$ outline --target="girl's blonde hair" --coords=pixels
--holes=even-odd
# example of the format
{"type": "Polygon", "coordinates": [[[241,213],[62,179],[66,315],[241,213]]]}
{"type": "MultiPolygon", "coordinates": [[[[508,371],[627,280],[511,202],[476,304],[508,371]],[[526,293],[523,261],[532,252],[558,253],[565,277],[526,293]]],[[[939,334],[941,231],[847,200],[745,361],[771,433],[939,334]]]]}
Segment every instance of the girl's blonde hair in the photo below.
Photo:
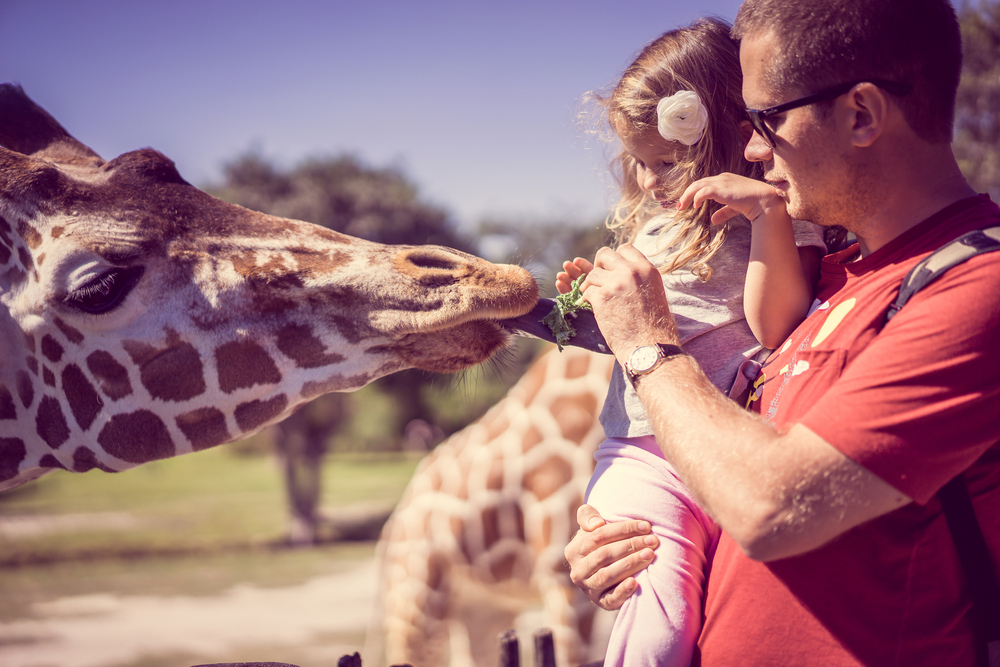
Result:
{"type": "MultiPolygon", "coordinates": [[[[607,122],[616,135],[637,135],[657,128],[657,105],[660,100],[681,90],[695,91],[708,111],[708,123],[702,138],[684,152],[684,145],[677,143],[682,152],[671,173],[678,185],[670,192],[664,193],[669,200],[677,200],[689,184],[698,179],[726,172],[760,179],[763,172],[761,164],[746,162],[742,153],[748,137],[741,129],[741,122],[746,120],[739,55],[739,43],[730,36],[730,25],[719,18],[705,18],[685,27],[669,31],[645,46],[607,97],[595,96],[606,113],[607,122]]],[[[676,229],[671,255],[659,270],[664,273],[687,267],[704,281],[712,274],[708,261],[724,242],[725,227],[713,235],[710,217],[721,205],[710,200],[698,208],[679,212],[668,229],[676,229]]],[[[624,149],[612,160],[611,171],[620,185],[621,199],[609,215],[607,225],[615,234],[615,245],[634,241],[646,222],[662,211],[658,203],[639,187],[636,177],[636,162],[624,149]]]]}

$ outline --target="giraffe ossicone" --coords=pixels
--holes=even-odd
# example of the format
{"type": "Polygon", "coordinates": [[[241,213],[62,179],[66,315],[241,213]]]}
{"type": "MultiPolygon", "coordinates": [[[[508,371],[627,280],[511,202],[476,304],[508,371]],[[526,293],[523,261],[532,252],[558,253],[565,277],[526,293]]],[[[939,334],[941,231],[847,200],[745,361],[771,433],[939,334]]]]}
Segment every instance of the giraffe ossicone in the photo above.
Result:
{"type": "Polygon", "coordinates": [[[511,335],[496,322],[528,313],[538,300],[537,284],[527,271],[438,246],[389,246],[357,239],[309,223],[260,214],[214,198],[185,182],[169,159],[148,147],[106,161],[72,136],[14,85],[0,84],[0,490],[11,488],[55,469],[119,471],[152,460],[195,451],[245,437],[287,416],[299,405],[325,392],[354,390],[386,374],[412,367],[447,373],[478,364],[509,343],[511,335]]]}

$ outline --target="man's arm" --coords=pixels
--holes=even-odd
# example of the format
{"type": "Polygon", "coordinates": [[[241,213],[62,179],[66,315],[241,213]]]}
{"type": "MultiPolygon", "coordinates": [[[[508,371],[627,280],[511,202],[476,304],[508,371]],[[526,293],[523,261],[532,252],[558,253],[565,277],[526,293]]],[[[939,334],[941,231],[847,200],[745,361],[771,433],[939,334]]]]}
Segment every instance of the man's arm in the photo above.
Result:
{"type": "MultiPolygon", "coordinates": [[[[781,434],[721,394],[707,379],[693,358],[678,355],[638,380],[637,392],[651,419],[661,448],[700,503],[749,557],[766,561],[796,555],[820,546],[848,529],[909,503],[909,498],[861,466],[853,462],[806,427],[797,424],[781,434]]],[[[600,327],[619,362],[624,363],[635,346],[653,343],[680,344],[657,269],[638,251],[625,244],[617,252],[607,248],[600,250],[583,287],[600,327]]]]}

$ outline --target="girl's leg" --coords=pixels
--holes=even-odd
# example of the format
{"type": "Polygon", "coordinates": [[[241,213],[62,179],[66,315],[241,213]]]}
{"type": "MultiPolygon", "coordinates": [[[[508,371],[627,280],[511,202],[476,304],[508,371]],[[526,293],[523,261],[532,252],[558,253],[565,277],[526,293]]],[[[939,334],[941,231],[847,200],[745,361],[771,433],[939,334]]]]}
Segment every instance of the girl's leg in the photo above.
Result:
{"type": "Polygon", "coordinates": [[[639,447],[610,441],[603,444],[597,455],[597,466],[588,491],[587,502],[597,508],[606,520],[643,519],[649,521],[660,542],[651,565],[636,576],[640,588],[618,612],[604,664],[609,667],[646,665],[688,667],[702,626],[702,599],[711,550],[719,530],[697,505],[684,484],[677,479],[670,465],[659,456],[639,447]]]}

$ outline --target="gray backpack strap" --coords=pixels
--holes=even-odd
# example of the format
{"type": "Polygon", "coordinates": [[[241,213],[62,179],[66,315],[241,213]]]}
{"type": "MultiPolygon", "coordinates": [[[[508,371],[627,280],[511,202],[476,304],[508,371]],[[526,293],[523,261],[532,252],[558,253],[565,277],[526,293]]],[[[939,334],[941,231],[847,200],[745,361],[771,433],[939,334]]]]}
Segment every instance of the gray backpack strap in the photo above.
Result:
{"type": "MultiPolygon", "coordinates": [[[[1000,585],[997,581],[991,559],[965,484],[964,476],[961,474],[951,480],[939,491],[938,495],[967,580],[969,584],[977,613],[977,626],[978,641],[986,645],[984,658],[990,667],[1000,666],[1000,585]]],[[[967,233],[938,249],[914,266],[903,280],[897,298],[885,315],[887,323],[914,294],[951,268],[975,256],[1000,249],[1000,226],[967,233]]]]}
{"type": "Polygon", "coordinates": [[[980,254],[1000,250],[1000,227],[993,227],[969,232],[941,247],[915,265],[903,280],[897,299],[887,311],[886,322],[890,320],[914,294],[952,267],[980,254]]]}

